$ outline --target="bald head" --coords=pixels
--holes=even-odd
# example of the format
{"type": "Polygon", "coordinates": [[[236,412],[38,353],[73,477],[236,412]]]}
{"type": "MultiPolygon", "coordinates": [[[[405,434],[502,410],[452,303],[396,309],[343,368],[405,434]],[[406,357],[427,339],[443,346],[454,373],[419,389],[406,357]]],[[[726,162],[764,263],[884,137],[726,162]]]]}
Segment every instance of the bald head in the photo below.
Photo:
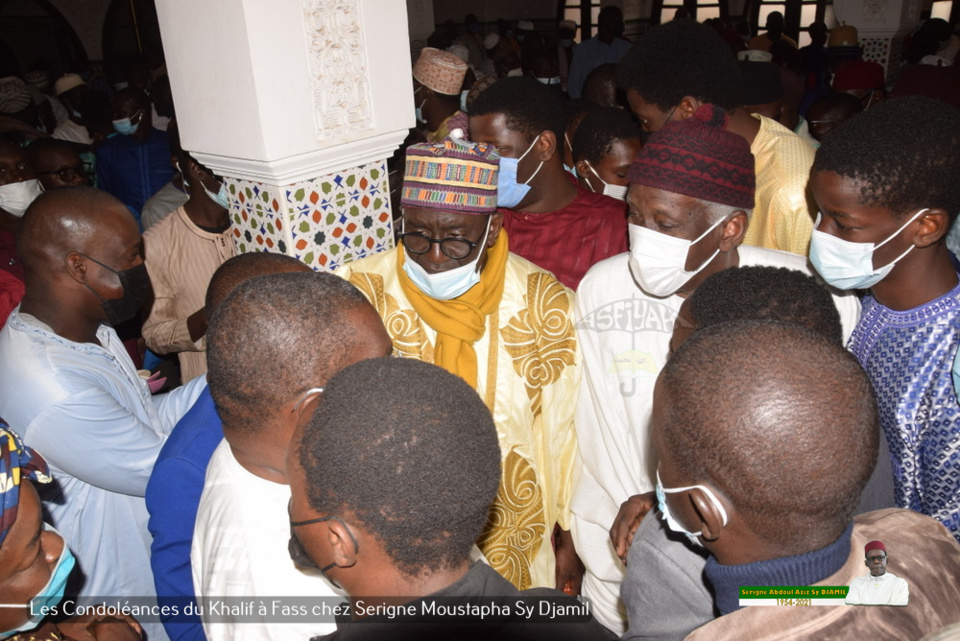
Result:
{"type": "Polygon", "coordinates": [[[777,321],[734,321],[705,328],[693,335],[670,359],[658,379],[653,418],[654,437],[662,460],[672,466],[683,486],[707,482],[727,497],[746,526],[762,539],[797,553],[820,548],[836,540],[849,522],[876,462],[879,436],[875,400],[870,382],[854,357],[835,342],[795,324],[777,321]]]}
{"type": "Polygon", "coordinates": [[[62,265],[64,257],[71,252],[97,255],[99,247],[106,245],[117,238],[134,235],[139,239],[139,231],[135,221],[125,206],[113,196],[103,191],[87,187],[66,187],[42,193],[28,208],[22,220],[18,236],[18,252],[22,259],[29,283],[32,275],[37,276],[52,268],[62,265]]]}
{"type": "Polygon", "coordinates": [[[205,303],[208,317],[212,317],[213,314],[227,296],[240,284],[254,277],[277,273],[308,272],[312,270],[298,259],[282,254],[267,252],[252,252],[234,256],[222,264],[213,275],[208,286],[205,303]]]}
{"type": "Polygon", "coordinates": [[[334,274],[310,272],[306,273],[283,273],[254,277],[237,286],[220,304],[210,323],[207,335],[208,382],[211,394],[223,419],[225,432],[252,434],[269,429],[277,409],[307,389],[324,386],[328,378],[344,367],[364,358],[385,356],[391,353],[391,342],[376,311],[353,285],[334,274]]]}

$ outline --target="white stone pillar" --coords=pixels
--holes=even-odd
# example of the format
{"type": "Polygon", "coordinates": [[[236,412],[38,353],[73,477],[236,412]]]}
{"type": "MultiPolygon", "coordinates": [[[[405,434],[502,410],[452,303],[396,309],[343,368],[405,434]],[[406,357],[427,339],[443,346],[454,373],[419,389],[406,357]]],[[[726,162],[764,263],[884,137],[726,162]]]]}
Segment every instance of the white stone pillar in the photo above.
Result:
{"type": "Polygon", "coordinates": [[[385,163],[415,123],[405,3],[388,0],[157,0],[157,10],[183,147],[226,180],[231,201],[230,211],[239,251],[276,251],[297,257],[316,269],[330,269],[393,246],[392,220],[385,163]]]}
{"type": "Polygon", "coordinates": [[[917,26],[920,20],[921,0],[834,0],[834,10],[838,22],[857,27],[859,43],[863,50],[863,59],[879,63],[884,68],[888,85],[893,82],[901,64],[903,38],[917,26]]]}

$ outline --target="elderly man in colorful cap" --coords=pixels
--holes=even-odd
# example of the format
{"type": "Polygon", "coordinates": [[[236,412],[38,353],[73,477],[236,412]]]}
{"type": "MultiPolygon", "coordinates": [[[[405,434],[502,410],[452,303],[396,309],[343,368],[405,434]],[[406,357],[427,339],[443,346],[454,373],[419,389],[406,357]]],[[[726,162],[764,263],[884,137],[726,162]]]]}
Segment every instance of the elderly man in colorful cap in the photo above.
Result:
{"type": "Polygon", "coordinates": [[[75,559],[57,530],[43,521],[41,504],[36,484],[48,484],[52,481],[46,461],[0,421],[0,593],[5,606],[0,608],[0,639],[27,639],[41,641],[80,638],[84,631],[97,640],[101,635],[114,641],[140,639],[140,627],[130,617],[118,618],[108,614],[91,617],[73,617],[57,624],[50,622],[43,623],[44,615],[40,613],[41,608],[54,608],[63,598],[68,579],[75,565],[75,559]]]}
{"type": "MultiPolygon", "coordinates": [[[[741,246],[754,202],[754,158],[745,139],[727,130],[724,110],[706,103],[689,119],[666,123],[641,150],[627,174],[631,184],[628,191],[630,251],[599,262],[585,276],[577,292],[577,329],[584,360],[584,378],[575,420],[584,468],[572,502],[574,543],[586,566],[584,594],[591,598],[597,618],[615,632],[624,633],[626,621],[619,588],[624,576],[625,548],[615,549],[608,534],[622,504],[629,498],[654,489],[655,465],[649,431],[654,383],[668,356],[670,339],[681,303],[707,276],[729,267],[755,265],[784,267],[810,274],[806,260],[802,256],[750,246],[741,246]]],[[[847,336],[856,324],[859,306],[854,297],[835,299],[847,336]]],[[[631,516],[638,524],[647,504],[635,500],[623,508],[637,507],[631,516]]]]}
{"type": "Polygon", "coordinates": [[[551,586],[578,593],[582,568],[572,545],[569,529],[569,505],[577,449],[572,417],[580,374],[579,356],[572,321],[572,293],[549,273],[510,252],[497,205],[498,154],[491,145],[448,140],[441,143],[413,145],[408,149],[402,196],[402,246],[344,267],[341,273],[362,291],[379,311],[391,336],[396,355],[431,362],[459,376],[476,389],[492,413],[497,426],[502,457],[501,484],[486,527],[477,544],[493,567],[520,589],[551,586]],[[552,543],[555,525],[560,529],[556,551],[552,543]]]}
{"type": "Polygon", "coordinates": [[[414,88],[414,98],[416,109],[417,127],[423,129],[428,142],[438,142],[449,136],[467,139],[467,116],[461,109],[460,97],[468,65],[455,54],[429,47],[425,47],[413,68],[414,88]]]}
{"type": "Polygon", "coordinates": [[[898,577],[886,570],[888,559],[884,544],[878,540],[868,542],[865,546],[865,564],[869,570],[869,574],[856,577],[851,583],[845,602],[849,605],[883,605],[904,606],[908,605],[909,595],[909,586],[905,579],[898,577]]]}

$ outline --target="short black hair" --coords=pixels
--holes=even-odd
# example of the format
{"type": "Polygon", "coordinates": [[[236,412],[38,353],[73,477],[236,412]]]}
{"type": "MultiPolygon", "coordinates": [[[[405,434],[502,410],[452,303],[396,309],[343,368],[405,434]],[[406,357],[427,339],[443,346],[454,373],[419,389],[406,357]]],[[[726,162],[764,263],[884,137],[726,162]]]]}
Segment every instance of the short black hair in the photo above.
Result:
{"type": "Polygon", "coordinates": [[[696,332],[672,355],[659,376],[655,403],[662,403],[653,414],[660,444],[683,477],[682,484],[709,483],[725,495],[756,534],[796,554],[818,549],[836,540],[848,525],[877,461],[879,438],[876,401],[870,381],[855,357],[840,345],[792,322],[753,320],[721,323],[696,332]]]}
{"type": "Polygon", "coordinates": [[[397,569],[410,577],[456,567],[468,559],[472,545],[480,535],[499,485],[501,458],[496,428],[490,413],[476,391],[459,378],[434,365],[415,360],[388,357],[366,360],[347,367],[330,379],[318,409],[304,429],[297,454],[306,478],[308,503],[318,513],[342,516],[349,510],[382,545],[397,569]],[[364,396],[377,402],[363,403],[364,396]]]}
{"type": "Polygon", "coordinates": [[[825,138],[815,157],[811,173],[829,171],[859,183],[861,190],[861,205],[885,207],[903,217],[923,207],[945,209],[953,221],[960,210],[960,127],[960,111],[946,103],[926,97],[910,96],[885,101],[850,119],[825,138]]]}
{"type": "Polygon", "coordinates": [[[270,252],[249,252],[232,257],[219,266],[212,276],[207,289],[205,300],[206,315],[211,318],[225,298],[240,284],[251,278],[268,274],[303,271],[307,271],[309,267],[301,261],[288,255],[270,252]]]}
{"type": "Polygon", "coordinates": [[[574,122],[581,122],[586,115],[599,111],[602,108],[594,102],[581,98],[567,101],[563,103],[564,121],[564,128],[566,132],[574,122]]]}
{"type": "Polygon", "coordinates": [[[584,117],[572,140],[572,150],[574,163],[584,158],[595,168],[600,162],[602,158],[609,154],[614,143],[620,140],[641,139],[641,133],[640,129],[631,116],[623,110],[613,107],[606,107],[584,117]]]}
{"type": "Polygon", "coordinates": [[[641,95],[645,102],[656,105],[660,110],[667,111],[678,105],[681,99],[687,95],[729,110],[741,105],[741,80],[735,58],[730,48],[713,28],[690,20],[675,20],[649,30],[638,39],[624,56],[617,68],[618,84],[626,91],[632,89],[641,95]]]}
{"type": "Polygon", "coordinates": [[[725,269],[711,275],[698,286],[688,300],[691,316],[698,330],[718,323],[747,319],[756,320],[765,319],[795,322],[820,334],[838,345],[842,345],[843,335],[840,317],[829,290],[813,277],[793,269],[765,266],[747,266],[725,269]]]}
{"type": "Polygon", "coordinates": [[[210,321],[207,336],[208,386],[218,411],[226,424],[239,432],[254,433],[272,424],[276,408],[297,392],[324,385],[328,376],[344,365],[346,357],[367,337],[356,330],[346,312],[369,303],[355,287],[343,279],[330,273],[309,272],[269,274],[252,278],[238,285],[219,306],[210,321]]]}
{"type": "Polygon", "coordinates": [[[499,80],[483,91],[470,106],[470,117],[502,113],[505,117],[508,128],[523,135],[525,139],[531,140],[543,132],[548,130],[554,133],[558,141],[562,139],[564,132],[564,122],[562,102],[556,91],[532,78],[526,77],[507,77],[499,80]]]}
{"type": "Polygon", "coordinates": [[[39,138],[32,142],[25,150],[26,155],[31,163],[35,163],[38,157],[45,153],[60,151],[80,155],[73,143],[60,139],[49,137],[47,138],[39,138]]]}

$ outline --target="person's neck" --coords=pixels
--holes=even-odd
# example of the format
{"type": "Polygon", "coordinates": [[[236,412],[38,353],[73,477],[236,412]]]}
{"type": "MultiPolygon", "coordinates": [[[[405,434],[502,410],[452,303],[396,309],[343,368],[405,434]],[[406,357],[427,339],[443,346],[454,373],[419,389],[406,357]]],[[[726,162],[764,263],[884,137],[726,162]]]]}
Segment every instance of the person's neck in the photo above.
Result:
{"type": "Polygon", "coordinates": [[[21,218],[17,217],[10,213],[0,208],[0,229],[7,231],[16,233],[19,229],[21,218]]]}
{"type": "MultiPolygon", "coordinates": [[[[224,422],[223,427],[225,437],[230,445],[231,451],[238,464],[251,474],[265,480],[282,485],[290,485],[286,473],[286,456],[289,443],[282,439],[264,437],[259,434],[245,435],[238,434],[236,429],[231,429],[228,422],[224,422]]],[[[275,432],[270,426],[264,425],[259,427],[263,434],[271,434],[275,432]]]]}
{"type": "Polygon", "coordinates": [[[142,123],[132,135],[130,136],[140,144],[145,144],[151,136],[152,130],[152,124],[142,123]]]}
{"type": "Polygon", "coordinates": [[[384,554],[384,559],[367,573],[362,583],[348,588],[346,584],[344,586],[351,596],[352,603],[362,599],[367,605],[375,605],[377,601],[376,597],[381,597],[384,602],[395,604],[408,603],[441,591],[462,579],[470,569],[471,564],[469,560],[454,568],[412,577],[404,574],[395,568],[392,562],[384,554]]]}
{"type": "Polygon", "coordinates": [[[741,136],[747,141],[748,145],[752,145],[760,129],[761,121],[752,115],[744,107],[737,107],[728,112],[728,121],[727,130],[741,136]]]}
{"type": "Polygon", "coordinates": [[[546,161],[531,185],[530,194],[532,201],[516,209],[519,213],[545,213],[557,211],[569,205],[576,197],[578,193],[578,187],[563,168],[559,155],[546,161]]]}
{"type": "Polygon", "coordinates": [[[870,289],[876,301],[888,308],[897,311],[905,311],[921,306],[942,296],[957,286],[958,276],[951,261],[945,244],[941,242],[933,247],[916,249],[902,259],[885,279],[870,289]]]}
{"type": "Polygon", "coordinates": [[[192,184],[192,189],[200,193],[193,193],[184,205],[184,209],[191,221],[196,225],[203,228],[219,228],[229,224],[228,210],[221,207],[208,196],[198,184],[195,188],[192,184]]]}
{"type": "Polygon", "coordinates": [[[101,323],[99,319],[91,318],[75,313],[76,307],[64,301],[34,296],[29,289],[20,303],[20,312],[31,315],[50,327],[54,333],[63,338],[78,343],[90,343],[99,345],[100,341],[97,337],[97,332],[101,323]]]}

